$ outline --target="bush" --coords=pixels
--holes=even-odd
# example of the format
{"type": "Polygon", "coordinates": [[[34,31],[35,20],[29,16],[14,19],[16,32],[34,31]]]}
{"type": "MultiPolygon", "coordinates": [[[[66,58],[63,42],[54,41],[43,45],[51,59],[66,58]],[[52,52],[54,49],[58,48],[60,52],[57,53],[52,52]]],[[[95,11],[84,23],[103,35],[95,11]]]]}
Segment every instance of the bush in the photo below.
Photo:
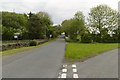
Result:
{"type": "Polygon", "coordinates": [[[81,42],[84,43],[91,43],[92,42],[91,37],[89,34],[83,34],[85,35],[81,36],[81,42]]]}
{"type": "Polygon", "coordinates": [[[2,51],[9,50],[9,49],[13,49],[22,47],[26,47],[29,46],[29,43],[11,43],[13,44],[9,43],[7,44],[2,44],[2,51]]]}
{"type": "Polygon", "coordinates": [[[33,40],[31,41],[30,41],[29,45],[32,46],[36,46],[37,45],[37,41],[33,40]]]}
{"type": "Polygon", "coordinates": [[[73,40],[68,37],[65,37],[65,41],[68,42],[73,42],[73,40]]]}

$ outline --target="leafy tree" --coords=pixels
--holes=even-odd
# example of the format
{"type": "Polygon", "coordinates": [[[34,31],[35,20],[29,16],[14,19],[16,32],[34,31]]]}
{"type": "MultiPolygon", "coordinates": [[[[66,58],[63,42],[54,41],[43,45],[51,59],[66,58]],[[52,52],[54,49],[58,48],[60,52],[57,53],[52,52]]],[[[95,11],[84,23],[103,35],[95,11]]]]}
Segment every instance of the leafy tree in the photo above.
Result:
{"type": "Polygon", "coordinates": [[[80,32],[79,30],[80,36],[84,34],[87,29],[86,30],[85,22],[85,18],[82,12],[80,11],[79,11],[75,13],[74,18],[78,20],[79,22],[78,23],[80,24],[78,24],[80,27],[80,32]]]}
{"type": "Polygon", "coordinates": [[[25,18],[25,15],[12,12],[2,12],[2,25],[8,28],[9,27],[11,27],[17,29],[21,29],[21,30],[27,27],[28,20],[26,16],[25,18]]]}
{"type": "Polygon", "coordinates": [[[14,33],[18,32],[17,31],[17,30],[11,27],[7,28],[7,27],[2,26],[2,40],[12,40],[14,37],[14,33]]]}
{"type": "Polygon", "coordinates": [[[48,32],[49,34],[50,29],[49,31],[50,27],[53,27],[51,26],[53,23],[48,13],[44,12],[39,12],[35,15],[37,15],[41,21],[42,27],[41,25],[42,29],[42,34],[44,38],[45,38],[49,37],[47,35],[48,32]]]}
{"type": "Polygon", "coordinates": [[[92,34],[99,34],[100,39],[99,42],[102,42],[103,36],[109,34],[110,36],[109,31],[111,34],[111,36],[113,32],[116,28],[117,30],[117,24],[118,16],[118,12],[117,11],[110,8],[109,6],[105,5],[98,5],[97,7],[91,8],[91,12],[89,14],[89,20],[88,18],[89,24],[89,28],[93,29],[92,30],[92,34]]]}
{"type": "Polygon", "coordinates": [[[13,37],[15,32],[19,32],[19,33],[23,34],[23,32],[27,30],[28,20],[27,16],[26,16],[23,14],[16,13],[12,12],[1,12],[2,14],[2,29],[3,27],[2,32],[3,40],[9,40],[13,39],[13,37]]]}
{"type": "Polygon", "coordinates": [[[84,17],[82,13],[83,12],[77,12],[74,16],[74,18],[68,20],[64,20],[62,23],[64,33],[65,31],[66,37],[67,35],[70,39],[77,40],[77,37],[83,35],[83,34],[85,31],[85,24],[84,17]]]}
{"type": "Polygon", "coordinates": [[[49,30],[47,33],[47,34],[49,38],[51,34],[53,36],[50,38],[54,38],[58,36],[58,34],[57,30],[58,32],[57,27],[53,26],[51,26],[48,28],[49,30]]]}
{"type": "Polygon", "coordinates": [[[29,31],[30,39],[35,39],[46,38],[47,32],[49,31],[48,28],[51,24],[52,26],[52,22],[48,14],[44,12],[39,12],[36,14],[28,15],[30,16],[29,19],[29,25],[30,23],[29,27],[29,31]]]}
{"type": "Polygon", "coordinates": [[[120,44],[120,11],[118,14],[118,27],[115,31],[115,33],[118,34],[114,37],[117,37],[117,42],[119,42],[120,44]]]}

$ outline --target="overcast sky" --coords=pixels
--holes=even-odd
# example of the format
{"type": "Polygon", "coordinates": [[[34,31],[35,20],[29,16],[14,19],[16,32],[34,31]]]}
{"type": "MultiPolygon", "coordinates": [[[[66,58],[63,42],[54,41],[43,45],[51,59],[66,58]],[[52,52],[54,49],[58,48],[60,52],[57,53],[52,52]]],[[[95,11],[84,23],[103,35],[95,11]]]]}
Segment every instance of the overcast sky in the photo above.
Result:
{"type": "Polygon", "coordinates": [[[14,12],[12,11],[19,13],[29,13],[31,11],[35,13],[41,11],[48,12],[48,13],[51,17],[55,25],[56,24],[60,24],[63,20],[71,18],[74,16],[75,12],[80,11],[82,11],[86,17],[88,16],[88,12],[91,10],[89,9],[97,5],[102,4],[106,4],[112,8],[118,10],[118,1],[120,0],[0,0],[0,11],[10,11],[14,12]]]}

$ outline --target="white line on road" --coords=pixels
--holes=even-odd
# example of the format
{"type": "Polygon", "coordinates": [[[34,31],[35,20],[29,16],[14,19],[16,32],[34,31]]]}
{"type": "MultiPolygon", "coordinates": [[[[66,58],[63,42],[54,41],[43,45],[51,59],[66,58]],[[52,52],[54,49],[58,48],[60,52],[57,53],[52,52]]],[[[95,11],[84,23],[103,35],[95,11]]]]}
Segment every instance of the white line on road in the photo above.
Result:
{"type": "Polygon", "coordinates": [[[76,65],[73,64],[72,67],[75,68],[76,68],[76,65]]]}
{"type": "Polygon", "coordinates": [[[77,72],[77,69],[73,69],[73,72],[77,72]]]}
{"type": "Polygon", "coordinates": [[[68,65],[64,65],[62,66],[66,68],[67,66],[68,65]]]}
{"type": "Polygon", "coordinates": [[[61,76],[61,78],[66,78],[67,76],[67,74],[66,73],[62,73],[61,76]]]}
{"type": "Polygon", "coordinates": [[[62,69],[62,72],[67,72],[67,69],[62,69]]]}
{"type": "MultiPolygon", "coordinates": [[[[67,72],[69,68],[67,70],[67,65],[61,65],[63,66],[61,72],[59,74],[58,78],[67,78],[67,74],[69,76],[71,74],[67,73],[67,72]]],[[[72,67],[72,71],[73,74],[72,78],[79,78],[77,72],[76,65],[74,63],[71,67],[72,67]]],[[[70,69],[71,69],[71,68],[70,68],[70,69]]]]}
{"type": "Polygon", "coordinates": [[[73,74],[73,78],[78,78],[78,74],[73,74]]]}

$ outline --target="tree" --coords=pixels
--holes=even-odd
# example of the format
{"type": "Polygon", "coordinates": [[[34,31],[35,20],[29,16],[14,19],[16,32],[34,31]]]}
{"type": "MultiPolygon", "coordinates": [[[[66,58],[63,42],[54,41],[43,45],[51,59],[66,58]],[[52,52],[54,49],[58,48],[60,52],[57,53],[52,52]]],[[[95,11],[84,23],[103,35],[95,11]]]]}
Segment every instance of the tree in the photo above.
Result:
{"type": "Polygon", "coordinates": [[[82,12],[78,11],[80,12],[77,12],[74,16],[74,18],[68,20],[64,20],[62,23],[64,33],[65,31],[66,37],[67,35],[70,39],[74,40],[77,40],[77,37],[83,35],[83,34],[85,31],[85,27],[84,14],[83,16],[82,12]]]}
{"type": "Polygon", "coordinates": [[[41,25],[42,29],[42,34],[44,38],[45,38],[49,37],[47,35],[48,32],[49,34],[49,28],[53,26],[51,26],[53,23],[48,13],[44,12],[39,12],[35,15],[37,15],[41,21],[42,27],[41,25]]]}
{"type": "Polygon", "coordinates": [[[9,27],[11,27],[17,29],[23,29],[27,27],[28,20],[27,17],[26,18],[24,14],[20,14],[12,12],[2,12],[2,25],[8,28],[9,27]]]}
{"type": "Polygon", "coordinates": [[[81,28],[80,24],[81,24],[79,20],[75,19],[69,19],[71,20],[67,20],[62,23],[62,25],[64,29],[65,32],[70,39],[76,40],[77,38],[77,34],[78,36],[81,30],[81,28]]]}
{"type": "Polygon", "coordinates": [[[30,16],[29,19],[29,31],[30,39],[37,39],[46,38],[47,32],[49,31],[48,28],[52,23],[52,22],[49,16],[46,12],[39,12],[36,14],[34,14],[30,13],[32,14],[28,16],[30,16]]]}
{"type": "Polygon", "coordinates": [[[9,40],[13,39],[14,33],[14,32],[18,32],[22,34],[23,34],[23,32],[27,30],[28,20],[28,18],[23,14],[16,13],[12,12],[2,12],[2,29],[3,27],[2,32],[3,40],[8,40],[9,38],[9,40]]]}
{"type": "Polygon", "coordinates": [[[90,11],[88,20],[89,24],[88,23],[89,27],[90,29],[91,27],[92,31],[91,30],[92,34],[99,34],[100,39],[99,42],[102,42],[103,36],[109,34],[109,35],[113,35],[113,32],[116,28],[117,30],[118,25],[117,27],[118,13],[117,11],[110,8],[109,6],[105,5],[98,5],[97,7],[91,8],[91,11],[90,11]]]}
{"type": "Polygon", "coordinates": [[[117,42],[119,42],[120,44],[120,11],[118,14],[118,27],[115,31],[115,33],[118,34],[114,36],[117,38],[117,42]]]}
{"type": "Polygon", "coordinates": [[[85,32],[86,30],[85,22],[85,18],[82,12],[80,11],[79,11],[75,13],[74,18],[78,20],[79,22],[78,23],[80,24],[78,24],[80,27],[80,31],[79,32],[81,37],[85,32]]]}

